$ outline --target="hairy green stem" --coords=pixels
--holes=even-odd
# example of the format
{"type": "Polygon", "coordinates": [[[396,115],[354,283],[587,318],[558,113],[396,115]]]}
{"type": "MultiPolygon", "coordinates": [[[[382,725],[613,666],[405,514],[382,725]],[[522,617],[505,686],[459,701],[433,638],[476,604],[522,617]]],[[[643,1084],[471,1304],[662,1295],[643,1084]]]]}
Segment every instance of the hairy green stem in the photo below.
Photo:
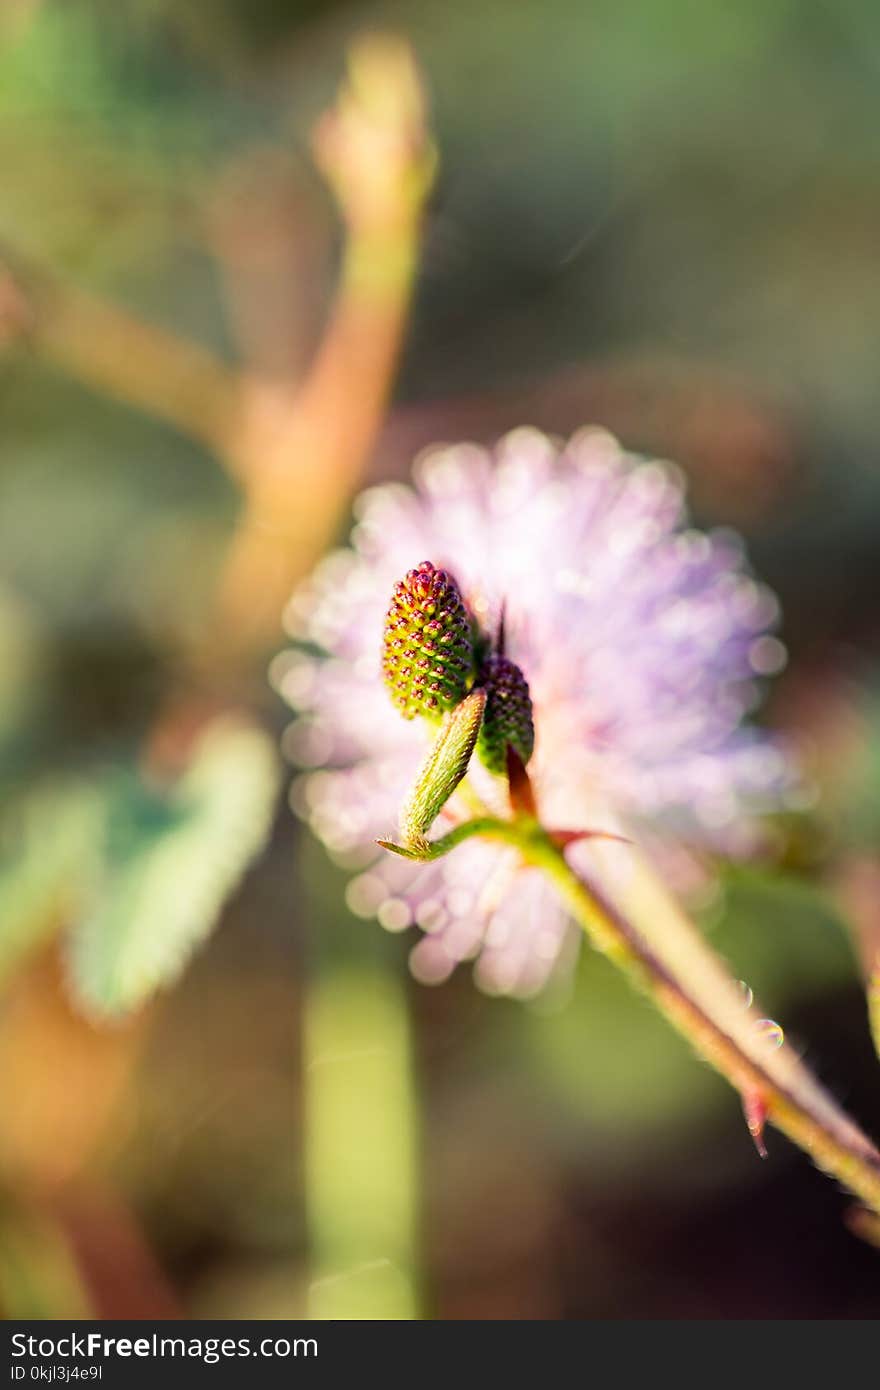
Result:
{"type": "Polygon", "coordinates": [[[647,995],[701,1058],[722,1074],[745,1099],[758,1097],[768,1119],[811,1157],[818,1167],[839,1180],[871,1210],[880,1214],[880,1153],[814,1077],[788,1043],[776,1049],[761,1034],[722,962],[666,895],[634,852],[626,910],[576,873],[548,833],[536,822],[526,818],[507,821],[482,816],[459,826],[428,848],[433,859],[475,834],[499,840],[518,849],[523,861],[543,872],[593,945],[614,960],[639,990],[647,995]]]}

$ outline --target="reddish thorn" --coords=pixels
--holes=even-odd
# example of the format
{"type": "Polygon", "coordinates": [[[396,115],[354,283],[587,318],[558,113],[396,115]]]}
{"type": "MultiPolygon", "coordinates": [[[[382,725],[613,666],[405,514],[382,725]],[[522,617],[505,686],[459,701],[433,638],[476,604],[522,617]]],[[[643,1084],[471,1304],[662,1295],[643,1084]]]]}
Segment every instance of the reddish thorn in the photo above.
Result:
{"type": "Polygon", "coordinates": [[[592,839],[602,839],[614,841],[625,844],[633,843],[629,838],[610,832],[588,829],[575,830],[563,829],[552,829],[547,832],[554,844],[559,848],[564,850],[568,846],[581,840],[592,839]]]}
{"type": "Polygon", "coordinates": [[[763,1139],[765,1125],[768,1115],[768,1107],[763,1094],[756,1090],[750,1090],[743,1093],[742,1098],[743,1111],[748,1129],[760,1158],[767,1159],[768,1153],[763,1139]]]}
{"type": "Polygon", "coordinates": [[[533,788],[525,766],[511,743],[506,745],[506,759],[511,805],[514,813],[537,818],[537,806],[533,788]]]}

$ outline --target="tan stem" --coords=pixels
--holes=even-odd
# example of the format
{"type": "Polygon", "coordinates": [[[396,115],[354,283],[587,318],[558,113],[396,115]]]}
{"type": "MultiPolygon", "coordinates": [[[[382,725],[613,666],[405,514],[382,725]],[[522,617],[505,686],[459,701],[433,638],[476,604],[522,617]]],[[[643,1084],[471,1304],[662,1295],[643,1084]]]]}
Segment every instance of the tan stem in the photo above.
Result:
{"type": "Polygon", "coordinates": [[[220,591],[220,628],[254,644],[271,637],[277,627],[277,616],[292,588],[331,542],[377,435],[390,392],[408,315],[418,243],[418,224],[415,218],[391,229],[386,237],[354,235],[348,247],[333,313],[309,373],[295,394],[252,388],[249,400],[250,414],[235,448],[248,481],[245,510],[227,561],[220,591]]]}
{"type": "Polygon", "coordinates": [[[752,1011],[745,1008],[736,985],[723,964],[663,888],[649,867],[631,847],[616,852],[628,856],[628,871],[615,889],[615,900],[577,874],[547,833],[535,821],[479,818],[459,826],[431,846],[423,858],[433,859],[475,834],[497,839],[518,849],[524,861],[544,873],[594,946],[613,960],[703,1058],[744,1096],[759,1096],[769,1120],[812,1158],[819,1168],[838,1179],[873,1212],[880,1214],[880,1151],[824,1089],[787,1042],[777,1049],[762,1035],[752,1011]]]}
{"type": "MultiPolygon", "coordinates": [[[[236,369],[223,363],[209,351],[141,318],[116,304],[67,284],[41,269],[20,264],[18,257],[13,284],[18,290],[19,329],[22,335],[45,359],[92,388],[169,423],[211,449],[235,471],[227,446],[234,437],[241,406],[241,379],[236,369]]],[[[6,301],[11,296],[7,283],[6,301]]]]}
{"type": "MultiPolygon", "coordinates": [[[[703,999],[695,996],[647,944],[642,933],[594,887],[579,879],[559,850],[542,844],[532,860],[549,872],[558,891],[587,935],[622,966],[637,986],[652,997],[662,1013],[691,1044],[697,1053],[730,1081],[740,1093],[759,1092],[772,1123],[809,1154],[818,1167],[836,1177],[875,1211],[880,1211],[880,1153],[811,1074],[787,1043],[778,1050],[765,1041],[741,1008],[736,1018],[727,1014],[727,999],[716,1001],[714,993],[703,999]]],[[[706,979],[725,974],[723,965],[695,931],[689,948],[701,957],[706,979]]]]}

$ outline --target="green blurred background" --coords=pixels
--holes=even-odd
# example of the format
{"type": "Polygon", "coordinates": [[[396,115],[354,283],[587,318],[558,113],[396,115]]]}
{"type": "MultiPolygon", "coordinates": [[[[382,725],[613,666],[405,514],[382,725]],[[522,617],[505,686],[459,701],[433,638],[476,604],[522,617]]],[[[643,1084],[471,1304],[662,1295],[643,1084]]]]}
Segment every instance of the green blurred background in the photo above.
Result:
{"type": "MultiPolygon", "coordinates": [[[[790,660],[764,716],[796,740],[821,796],[784,831],[776,862],[725,872],[705,927],[836,1094],[871,1132],[880,1133],[880,1072],[868,1029],[858,955],[876,934],[880,803],[877,372],[880,311],[880,15],[871,0],[539,0],[378,4],[288,0],[5,0],[0,21],[0,257],[42,267],[230,360],[245,345],[268,381],[305,371],[329,315],[342,240],[334,205],[309,156],[309,132],[336,92],[351,38],[377,28],[407,37],[424,72],[440,165],[425,220],[415,297],[393,399],[365,465],[366,479],[402,476],[416,450],[435,439],[483,438],[525,422],[562,434],[588,421],[686,467],[697,521],[741,528],[758,571],[781,595],[790,660]]],[[[0,915],[0,1064],[6,1077],[0,1127],[0,1304],[8,1316],[303,1316],[314,1275],[314,1219],[354,1257],[352,1315],[499,1318],[873,1317],[880,1311],[880,1257],[845,1228],[846,1199],[774,1132],[759,1163],[733,1096],[599,958],[583,953],[572,996],[524,1006],[480,997],[465,973],[437,991],[406,983],[406,943],[345,914],[345,877],[296,823],[270,768],[224,765],[221,798],[275,808],[273,829],[252,866],[177,983],[124,1022],[86,1021],[61,978],[54,938],[78,919],[79,874],[97,838],[128,872],[177,826],[172,877],[206,854],[221,860],[240,830],[189,806],[158,805],[140,783],[139,753],[172,693],[207,708],[236,708],[276,746],[289,719],[265,675],[282,631],[227,667],[181,661],[215,619],[210,593],[240,502],[214,457],[172,426],[92,389],[40,353],[39,332],[7,306],[0,370],[0,915]],[[380,1059],[362,1075],[355,1064],[326,1094],[304,1062],[311,1027],[380,1059]],[[307,1001],[319,979],[336,981],[317,1014],[307,1001]],[[362,1107],[364,1092],[387,1100],[387,1114],[362,1107]],[[407,1289],[382,1284],[391,1265],[407,1289]]],[[[101,988],[86,932],[72,971],[84,996],[101,988]]],[[[132,907],[124,893],[107,908],[110,932],[132,907]]]]}

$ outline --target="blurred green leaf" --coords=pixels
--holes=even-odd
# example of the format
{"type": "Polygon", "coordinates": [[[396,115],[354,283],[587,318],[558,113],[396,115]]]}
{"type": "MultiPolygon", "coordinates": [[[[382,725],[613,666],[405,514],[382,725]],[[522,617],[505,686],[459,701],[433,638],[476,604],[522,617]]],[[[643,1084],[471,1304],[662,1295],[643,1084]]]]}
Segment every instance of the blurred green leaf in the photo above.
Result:
{"type": "Polygon", "coordinates": [[[72,931],[69,942],[70,977],[76,1000],[88,1013],[100,1017],[118,1016],[138,1006],[156,989],[174,981],[197,946],[209,935],[223,904],[267,839],[279,783],[275,748],[269,736],[253,727],[220,721],[201,737],[189,766],[169,795],[153,791],[132,778],[120,793],[108,831],[104,877],[94,905],[72,931]]]}
{"type": "Polygon", "coordinates": [[[0,819],[0,981],[4,980],[20,961],[62,924],[66,916],[82,900],[96,871],[104,813],[101,795],[94,785],[71,780],[65,783],[47,783],[7,802],[0,819]]]}

